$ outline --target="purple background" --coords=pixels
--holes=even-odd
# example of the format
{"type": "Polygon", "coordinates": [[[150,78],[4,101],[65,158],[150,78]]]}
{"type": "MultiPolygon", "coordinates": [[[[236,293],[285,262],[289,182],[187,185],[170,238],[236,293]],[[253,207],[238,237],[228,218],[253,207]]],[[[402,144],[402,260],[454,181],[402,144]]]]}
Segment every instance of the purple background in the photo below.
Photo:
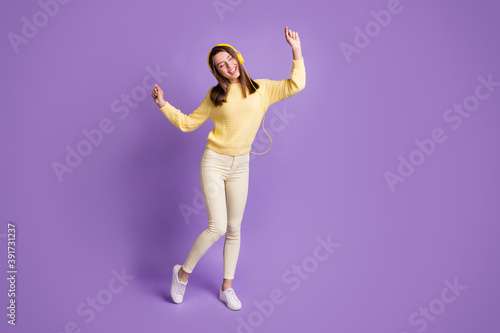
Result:
{"type": "MultiPolygon", "coordinates": [[[[72,1],[59,7],[59,11],[15,52],[7,34],[22,34],[23,16],[30,21],[42,10],[37,1],[1,2],[2,59],[0,224],[1,274],[7,276],[7,221],[17,225],[17,327],[6,324],[7,281],[0,283],[1,332],[63,332],[66,324],[74,321],[82,332],[312,332],[500,332],[498,314],[500,229],[499,190],[500,86],[454,130],[442,114],[475,93],[479,75],[500,82],[499,1],[401,0],[399,13],[348,62],[339,44],[354,44],[355,30],[374,20],[370,12],[386,9],[389,1],[219,1],[231,9],[219,15],[213,1],[72,1]],[[300,33],[307,76],[305,91],[270,107],[265,124],[274,141],[269,153],[251,159],[249,196],[242,227],[242,247],[233,286],[243,303],[243,310],[232,313],[217,297],[222,278],[222,238],[201,259],[191,277],[183,304],[172,304],[169,294],[172,265],[183,262],[196,237],[207,225],[206,211],[200,200],[199,163],[213,122],[209,121],[193,133],[182,133],[167,120],[150,97],[153,79],[141,90],[148,66],[169,74],[158,82],[169,102],[189,115],[215,82],[206,65],[206,54],[215,43],[230,43],[242,52],[252,78],[289,79],[292,62],[291,51],[282,33],[285,25],[300,33]],[[51,164],[65,162],[67,145],[73,149],[85,138],[81,131],[94,129],[107,117],[114,128],[60,182],[51,164]],[[434,128],[441,128],[446,136],[405,181],[390,188],[383,173],[397,173],[400,155],[407,159],[418,148],[413,140],[429,139],[434,128]],[[75,310],[96,295],[108,304],[89,321],[75,310]],[[320,237],[341,245],[323,262],[312,258],[320,237]],[[106,291],[116,269],[135,277],[116,295],[106,291]],[[266,317],[255,303],[269,304],[271,291],[281,289],[285,301],[266,317]],[[295,264],[310,270],[297,289],[285,278],[295,264]],[[126,113],[121,97],[133,93],[137,101],[126,113]],[[467,289],[453,293],[444,289],[455,280],[467,289]],[[193,214],[186,217],[180,212],[189,206],[193,214]],[[428,318],[418,312],[430,308],[428,318]]],[[[264,151],[270,144],[261,130],[254,144],[254,151],[264,151]]]]}

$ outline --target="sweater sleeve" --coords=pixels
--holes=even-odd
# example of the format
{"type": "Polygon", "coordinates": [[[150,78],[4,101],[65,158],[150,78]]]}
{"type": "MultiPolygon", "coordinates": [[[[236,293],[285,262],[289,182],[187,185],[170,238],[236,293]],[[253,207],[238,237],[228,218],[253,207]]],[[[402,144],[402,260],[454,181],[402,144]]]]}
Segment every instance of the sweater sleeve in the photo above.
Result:
{"type": "Polygon", "coordinates": [[[190,132],[198,128],[209,118],[210,114],[210,110],[212,103],[210,97],[211,88],[203,100],[201,105],[195,110],[191,114],[187,115],[183,113],[178,109],[174,107],[166,101],[165,105],[159,109],[165,114],[165,115],[171,123],[184,132],[190,132]]]}
{"type": "Polygon", "coordinates": [[[279,81],[271,80],[266,80],[266,88],[265,90],[268,97],[268,102],[267,106],[292,96],[299,92],[305,88],[306,78],[305,71],[304,60],[303,58],[299,60],[293,60],[293,66],[291,72],[291,78],[279,81]]]}

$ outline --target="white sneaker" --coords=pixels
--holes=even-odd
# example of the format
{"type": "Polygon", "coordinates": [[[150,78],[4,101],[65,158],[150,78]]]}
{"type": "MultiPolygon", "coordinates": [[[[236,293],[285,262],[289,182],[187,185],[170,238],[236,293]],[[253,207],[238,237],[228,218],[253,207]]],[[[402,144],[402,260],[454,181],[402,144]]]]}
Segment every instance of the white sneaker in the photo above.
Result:
{"type": "Polygon", "coordinates": [[[226,303],[227,307],[232,310],[240,310],[242,307],[241,301],[238,299],[235,293],[234,289],[230,288],[222,292],[222,288],[221,290],[220,288],[219,299],[226,303]]]}
{"type": "Polygon", "coordinates": [[[171,288],[171,294],[172,300],[176,303],[181,303],[183,300],[184,295],[186,287],[186,286],[188,282],[189,281],[183,282],[178,279],[178,273],[180,269],[183,266],[178,264],[174,266],[173,270],[173,274],[171,288]]]}

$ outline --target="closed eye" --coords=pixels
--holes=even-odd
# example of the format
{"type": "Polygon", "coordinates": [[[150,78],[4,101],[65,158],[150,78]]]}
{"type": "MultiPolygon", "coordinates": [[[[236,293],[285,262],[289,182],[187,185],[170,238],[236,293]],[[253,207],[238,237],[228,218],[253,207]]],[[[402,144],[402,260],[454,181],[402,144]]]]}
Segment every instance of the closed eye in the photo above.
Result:
{"type": "MultiPolygon", "coordinates": [[[[228,55],[226,59],[230,61],[231,60],[234,58],[230,55],[228,55]]],[[[218,67],[219,68],[225,67],[224,66],[225,64],[224,63],[220,63],[218,67]]]]}

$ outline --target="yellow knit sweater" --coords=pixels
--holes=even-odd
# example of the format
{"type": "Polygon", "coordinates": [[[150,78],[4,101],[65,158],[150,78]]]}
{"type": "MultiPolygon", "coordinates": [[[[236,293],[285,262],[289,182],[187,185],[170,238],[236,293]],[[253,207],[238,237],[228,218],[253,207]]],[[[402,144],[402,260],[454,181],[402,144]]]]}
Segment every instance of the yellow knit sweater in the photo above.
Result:
{"type": "MultiPolygon", "coordinates": [[[[214,122],[215,128],[208,134],[206,147],[224,155],[236,156],[248,153],[257,133],[264,114],[264,107],[262,99],[258,93],[248,94],[244,99],[240,82],[229,86],[226,102],[216,108],[210,98],[211,87],[201,105],[188,116],[167,102],[160,109],[172,124],[184,132],[189,132],[198,128],[209,118],[214,122]]],[[[272,104],[289,97],[304,89],[306,80],[304,62],[303,58],[299,60],[293,60],[293,67],[291,71],[291,78],[278,81],[266,79],[260,79],[254,80],[260,85],[258,90],[264,98],[266,109],[272,104]]]]}

